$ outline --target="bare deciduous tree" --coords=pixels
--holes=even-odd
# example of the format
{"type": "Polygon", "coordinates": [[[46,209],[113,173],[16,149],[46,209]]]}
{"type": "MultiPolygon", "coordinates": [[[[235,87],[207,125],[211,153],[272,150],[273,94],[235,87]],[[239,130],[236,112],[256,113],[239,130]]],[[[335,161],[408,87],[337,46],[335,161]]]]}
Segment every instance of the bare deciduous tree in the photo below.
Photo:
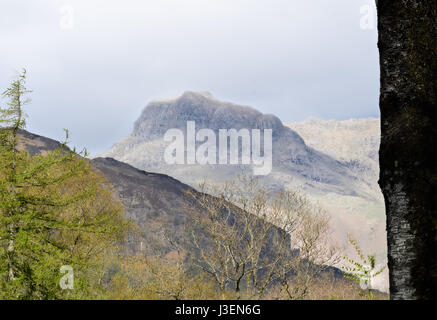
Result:
{"type": "Polygon", "coordinates": [[[284,191],[271,195],[252,178],[241,177],[238,181],[229,182],[219,186],[214,186],[204,183],[200,187],[200,192],[190,192],[191,197],[195,197],[201,208],[187,208],[198,219],[197,227],[191,232],[194,245],[198,251],[199,261],[196,265],[212,277],[223,294],[232,290],[236,299],[244,298],[249,299],[264,297],[267,291],[275,285],[281,285],[288,298],[301,298],[305,296],[313,280],[331,265],[338,261],[336,250],[328,243],[329,229],[328,219],[325,213],[311,204],[305,197],[296,192],[284,191]],[[213,193],[216,197],[208,196],[213,193]]]}

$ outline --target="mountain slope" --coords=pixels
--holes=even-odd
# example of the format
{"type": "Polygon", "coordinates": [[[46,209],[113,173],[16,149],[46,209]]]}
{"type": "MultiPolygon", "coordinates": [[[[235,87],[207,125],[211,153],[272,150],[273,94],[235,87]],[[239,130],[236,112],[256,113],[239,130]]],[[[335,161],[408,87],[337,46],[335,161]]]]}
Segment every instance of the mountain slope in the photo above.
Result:
{"type": "MultiPolygon", "coordinates": [[[[114,188],[115,195],[123,204],[127,218],[133,220],[138,227],[138,232],[130,236],[128,247],[133,253],[144,249],[153,247],[154,253],[158,253],[163,255],[171,253],[176,248],[168,242],[168,237],[184,250],[187,257],[194,256],[197,250],[190,241],[191,234],[187,233],[197,224],[197,216],[192,213],[202,214],[205,209],[197,200],[198,193],[191,187],[167,175],[152,173],[137,169],[128,164],[120,162],[111,158],[96,158],[91,161],[92,167],[102,173],[114,188]],[[187,193],[197,194],[195,198],[187,193]],[[193,208],[198,210],[187,210],[193,208]]],[[[60,143],[51,139],[24,131],[20,131],[20,141],[21,147],[29,151],[32,155],[41,154],[59,147],[60,143]]],[[[241,222],[240,213],[241,209],[229,204],[232,211],[230,221],[241,222]]],[[[266,244],[265,252],[275,252],[271,244],[266,244]]],[[[283,233],[284,231],[274,226],[271,230],[272,233],[283,233]]],[[[208,239],[208,234],[200,230],[200,235],[208,239]]],[[[214,201],[214,196],[206,195],[209,201],[214,201]]],[[[261,223],[268,223],[261,219],[256,219],[261,223]]]]}
{"type": "MultiPolygon", "coordinates": [[[[349,232],[355,237],[366,252],[376,253],[379,261],[386,260],[386,243],[384,205],[382,195],[377,184],[377,173],[375,166],[377,138],[370,137],[371,146],[367,156],[362,156],[368,151],[361,151],[366,145],[359,139],[350,141],[360,141],[355,146],[343,151],[341,157],[330,144],[336,142],[340,147],[351,135],[347,131],[335,141],[336,132],[329,134],[333,128],[327,127],[311,134],[320,140],[310,139],[304,132],[301,126],[284,126],[276,116],[263,114],[253,108],[220,101],[208,93],[188,92],[177,98],[150,102],[144,109],[134,126],[132,133],[98,156],[111,157],[141,169],[169,175],[195,188],[204,180],[216,183],[234,179],[240,174],[253,174],[253,165],[209,165],[192,164],[170,165],[164,161],[164,152],[169,143],[163,140],[168,129],[178,129],[187,134],[187,121],[195,121],[196,129],[209,128],[217,134],[219,129],[273,129],[273,168],[269,175],[259,177],[261,183],[270,191],[286,188],[302,190],[315,202],[327,210],[331,216],[331,224],[335,238],[339,244],[345,246],[348,253],[353,253],[348,245],[346,236],[349,232]],[[359,151],[349,154],[354,149],[359,151]],[[307,142],[301,137],[308,138],[307,142]]],[[[357,127],[355,137],[361,136],[366,141],[366,131],[357,127]]]]}
{"type": "MultiPolygon", "coordinates": [[[[359,199],[350,199],[339,197],[326,197],[320,200],[323,205],[330,210],[335,210],[341,214],[332,216],[335,225],[340,217],[342,223],[347,224],[350,232],[363,243],[363,247],[370,253],[377,252],[377,257],[380,262],[386,261],[386,239],[385,208],[383,196],[378,185],[379,169],[380,118],[353,119],[340,121],[336,120],[322,120],[311,118],[303,122],[293,123],[285,123],[284,125],[297,132],[305,141],[307,145],[323,152],[349,167],[357,178],[369,185],[377,200],[373,202],[364,202],[359,199]],[[347,213],[347,205],[361,216],[352,216],[347,213]]],[[[382,289],[388,291],[388,273],[385,272],[380,284],[382,289]]]]}
{"type": "Polygon", "coordinates": [[[333,120],[325,121],[311,118],[303,122],[297,123],[285,123],[284,125],[297,132],[305,141],[307,145],[323,152],[343,163],[349,166],[354,173],[373,185],[373,188],[379,189],[377,182],[379,174],[379,160],[378,155],[380,140],[380,121],[378,118],[358,119],[353,119],[341,121],[333,120]]]}

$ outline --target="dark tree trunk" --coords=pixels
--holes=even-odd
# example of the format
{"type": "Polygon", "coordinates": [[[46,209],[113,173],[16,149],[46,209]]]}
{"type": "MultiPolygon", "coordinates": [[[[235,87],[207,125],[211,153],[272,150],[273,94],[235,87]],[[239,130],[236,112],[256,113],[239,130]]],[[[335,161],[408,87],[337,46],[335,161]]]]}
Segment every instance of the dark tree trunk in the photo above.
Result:
{"type": "Polygon", "coordinates": [[[432,0],[377,0],[381,80],[380,107],[381,115],[380,184],[385,200],[387,216],[388,250],[388,264],[390,272],[390,291],[392,299],[437,299],[437,91],[436,87],[437,63],[437,0],[432,0]]]}

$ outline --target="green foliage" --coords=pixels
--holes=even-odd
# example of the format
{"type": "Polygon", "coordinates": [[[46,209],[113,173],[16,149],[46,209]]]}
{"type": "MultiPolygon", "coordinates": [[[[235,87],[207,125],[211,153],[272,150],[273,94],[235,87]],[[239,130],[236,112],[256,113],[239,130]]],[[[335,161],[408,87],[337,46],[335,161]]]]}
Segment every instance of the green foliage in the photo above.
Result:
{"type": "Polygon", "coordinates": [[[191,274],[186,270],[186,266],[182,261],[184,257],[177,255],[174,257],[150,256],[139,254],[134,255],[117,256],[114,263],[117,267],[117,272],[111,275],[109,286],[105,298],[113,300],[123,300],[127,299],[132,300],[190,300],[197,299],[201,300],[212,299],[218,299],[223,296],[217,292],[214,287],[214,283],[204,274],[191,274]]]}
{"type": "Polygon", "coordinates": [[[349,234],[348,237],[349,243],[353,246],[361,261],[361,263],[355,260],[345,256],[344,259],[350,266],[341,266],[346,278],[356,281],[360,285],[361,289],[366,290],[369,297],[371,300],[373,297],[371,283],[374,278],[380,274],[385,270],[385,266],[379,269],[376,269],[376,261],[374,255],[367,255],[367,257],[364,255],[356,240],[354,240],[349,234]]]}
{"type": "Polygon", "coordinates": [[[82,157],[86,152],[79,154],[68,148],[66,141],[57,149],[46,154],[33,156],[20,148],[19,133],[25,126],[23,106],[31,100],[24,98],[30,91],[25,88],[26,74],[25,70],[2,95],[9,100],[6,109],[0,109],[0,295],[0,299],[44,299],[81,298],[93,296],[92,279],[89,272],[96,262],[96,258],[118,239],[122,238],[125,225],[121,216],[122,208],[112,197],[108,184],[95,172],[91,169],[89,161],[82,157]],[[59,285],[59,281],[62,276],[59,269],[64,265],[73,266],[76,290],[62,290],[59,285]]]}

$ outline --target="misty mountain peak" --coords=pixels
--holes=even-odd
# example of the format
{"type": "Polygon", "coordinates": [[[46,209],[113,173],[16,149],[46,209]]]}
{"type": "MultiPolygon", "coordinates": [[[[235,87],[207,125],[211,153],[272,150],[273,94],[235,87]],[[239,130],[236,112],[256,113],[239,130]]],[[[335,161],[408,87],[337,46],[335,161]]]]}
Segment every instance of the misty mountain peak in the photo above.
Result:
{"type": "Polygon", "coordinates": [[[243,128],[252,129],[272,129],[274,136],[278,135],[284,128],[280,119],[273,115],[262,113],[249,106],[244,106],[218,100],[210,92],[200,92],[186,91],[179,98],[168,100],[158,100],[150,102],[145,108],[139,118],[135,123],[132,136],[139,137],[149,140],[163,136],[168,129],[175,128],[184,130],[187,121],[196,121],[196,128],[209,128],[213,130],[234,128],[238,130],[243,128]]]}
{"type": "Polygon", "coordinates": [[[214,96],[209,92],[207,91],[200,92],[192,91],[185,91],[180,98],[181,99],[189,100],[194,101],[202,99],[213,100],[215,100],[214,96]]]}

